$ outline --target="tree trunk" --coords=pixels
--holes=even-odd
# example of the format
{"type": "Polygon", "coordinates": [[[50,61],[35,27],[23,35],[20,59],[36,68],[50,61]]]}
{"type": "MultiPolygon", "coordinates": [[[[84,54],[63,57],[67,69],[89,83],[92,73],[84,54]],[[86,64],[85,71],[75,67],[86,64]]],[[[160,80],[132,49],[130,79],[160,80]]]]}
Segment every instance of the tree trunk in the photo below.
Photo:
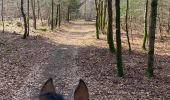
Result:
{"type": "Polygon", "coordinates": [[[96,12],[96,38],[99,39],[99,23],[100,25],[99,21],[100,17],[99,19],[99,8],[97,0],[95,0],[96,12]]]}
{"type": "MultiPolygon", "coordinates": [[[[122,51],[121,42],[121,38],[120,23],[120,0],[115,0],[116,14],[116,36],[117,50],[117,68],[118,76],[121,77],[123,76],[123,71],[122,56],[122,51]]],[[[112,0],[107,0],[110,1],[112,0]]]]}
{"type": "Polygon", "coordinates": [[[168,24],[168,34],[170,34],[170,9],[169,7],[169,11],[168,24]]]}
{"type": "Polygon", "coordinates": [[[107,37],[110,51],[113,53],[115,52],[115,49],[113,41],[113,33],[112,22],[113,24],[112,16],[113,18],[112,11],[112,0],[108,0],[108,30],[107,37]]]}
{"type": "Polygon", "coordinates": [[[2,0],[2,4],[1,13],[2,22],[3,28],[2,32],[4,33],[4,14],[3,16],[4,8],[4,1],[2,0]]]}
{"type": "Polygon", "coordinates": [[[85,22],[87,19],[87,0],[85,2],[85,8],[84,12],[85,22]]]}
{"type": "Polygon", "coordinates": [[[151,77],[155,74],[153,72],[154,60],[154,51],[155,37],[156,26],[157,12],[157,4],[158,0],[152,0],[151,7],[150,23],[149,30],[149,44],[148,59],[148,63],[147,74],[150,78],[151,77]]]}
{"type": "Polygon", "coordinates": [[[98,26],[99,24],[98,28],[99,26],[99,31],[101,31],[101,0],[99,0],[98,5],[98,18],[99,16],[98,21],[99,19],[98,26]]]}
{"type": "Polygon", "coordinates": [[[101,24],[100,22],[101,31],[103,31],[103,1],[101,1],[100,8],[101,9],[100,16],[100,20],[101,24]]]}
{"type": "Polygon", "coordinates": [[[34,21],[33,24],[34,29],[36,29],[36,19],[35,8],[35,0],[34,1],[32,0],[31,1],[32,8],[33,18],[34,21]]]}
{"type": "Polygon", "coordinates": [[[54,0],[51,0],[51,30],[55,29],[54,28],[54,17],[53,19],[54,15],[54,0]]]}
{"type": "Polygon", "coordinates": [[[146,49],[146,43],[148,32],[148,28],[147,30],[148,24],[147,20],[148,18],[148,0],[146,0],[146,4],[145,13],[145,25],[144,34],[142,47],[145,51],[146,49]]]}
{"type": "Polygon", "coordinates": [[[58,16],[59,14],[58,10],[59,8],[57,4],[57,9],[56,16],[56,20],[54,21],[56,21],[55,25],[57,28],[58,24],[58,20],[59,20],[58,16]]]}
{"type": "Polygon", "coordinates": [[[58,7],[58,11],[59,21],[59,29],[61,25],[61,5],[59,3],[58,7]]]}
{"type": "Polygon", "coordinates": [[[129,36],[128,23],[128,19],[129,7],[129,0],[127,0],[127,4],[126,15],[126,32],[128,43],[129,48],[129,52],[131,52],[131,46],[129,36]]]}
{"type": "Polygon", "coordinates": [[[20,6],[18,0],[17,1],[17,8],[19,12],[19,17],[21,21],[21,19],[22,15],[20,14],[21,10],[20,12],[20,6]]]}
{"type": "Polygon", "coordinates": [[[160,16],[161,15],[158,15],[159,27],[160,36],[160,40],[163,40],[162,27],[162,22],[160,16]]]}
{"type": "Polygon", "coordinates": [[[105,29],[106,25],[106,15],[107,11],[106,13],[107,9],[107,0],[105,0],[104,5],[104,11],[103,24],[103,29],[105,29]]]}
{"type": "Polygon", "coordinates": [[[41,25],[43,25],[43,20],[41,12],[40,2],[41,1],[37,0],[38,6],[38,19],[42,20],[41,21],[41,25]]]}
{"type": "Polygon", "coordinates": [[[40,18],[40,4],[39,0],[37,0],[38,10],[38,21],[40,18]]]}
{"type": "Polygon", "coordinates": [[[70,20],[70,7],[68,5],[67,14],[67,22],[71,21],[70,20]]]}
{"type": "Polygon", "coordinates": [[[27,22],[28,26],[27,26],[28,28],[27,32],[27,36],[29,36],[29,32],[30,28],[29,23],[30,14],[29,13],[29,7],[30,9],[29,4],[29,0],[27,0],[27,22]]]}
{"type": "Polygon", "coordinates": [[[25,28],[23,39],[26,39],[27,35],[27,21],[25,13],[24,13],[23,0],[21,0],[21,11],[24,21],[24,30],[25,28]]]}
{"type": "Polygon", "coordinates": [[[99,39],[99,29],[98,24],[99,26],[98,21],[98,16],[96,16],[96,38],[99,39]]]}

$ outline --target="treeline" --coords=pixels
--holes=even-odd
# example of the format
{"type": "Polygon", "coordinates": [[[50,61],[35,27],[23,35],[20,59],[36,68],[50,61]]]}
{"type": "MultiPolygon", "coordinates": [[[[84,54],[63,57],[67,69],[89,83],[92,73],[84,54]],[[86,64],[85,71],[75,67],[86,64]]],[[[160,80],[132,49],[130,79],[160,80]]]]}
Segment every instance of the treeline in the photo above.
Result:
{"type": "MultiPolygon", "coordinates": [[[[126,0],[126,5],[125,14],[124,19],[125,17],[125,23],[123,23],[124,25],[121,24],[121,19],[122,15],[121,4],[120,0],[114,0],[114,5],[113,7],[112,6],[113,5],[112,0],[95,0],[96,12],[96,38],[99,39],[100,33],[106,32],[107,34],[107,41],[111,52],[116,54],[117,62],[117,72],[118,76],[122,77],[124,75],[122,59],[122,42],[121,38],[122,30],[121,31],[122,26],[125,26],[125,30],[127,38],[127,43],[129,46],[129,52],[133,52],[130,50],[132,49],[131,46],[129,35],[129,5],[130,1],[132,4],[135,0],[132,3],[132,0],[126,0]],[[115,18],[114,16],[115,21],[114,28],[116,32],[114,33],[113,33],[113,12],[112,8],[115,7],[115,18]],[[114,34],[115,34],[116,38],[115,43],[116,41],[116,48],[114,45],[113,35],[114,34]],[[106,21],[106,17],[107,15],[107,19],[106,21]],[[107,11],[108,13],[105,12],[107,11]]],[[[151,2],[148,1],[150,0],[146,0],[145,3],[145,13],[143,13],[144,17],[142,18],[145,20],[144,23],[144,34],[143,45],[141,46],[145,51],[146,49],[145,44],[148,37],[148,44],[149,42],[148,49],[148,60],[147,64],[148,68],[147,68],[146,72],[149,77],[152,77],[154,74],[154,51],[155,39],[156,27],[158,20],[160,25],[159,17],[158,10],[159,9],[158,4],[158,0],[151,0],[151,2]],[[150,9],[150,10],[147,9],[151,8],[150,9]],[[149,22],[148,20],[149,18],[149,22]],[[149,25],[149,29],[148,27],[149,25]]],[[[168,29],[169,27],[169,20],[168,22],[168,29]]],[[[143,22],[140,23],[143,24],[143,22]]]]}
{"type": "MultiPolygon", "coordinates": [[[[45,21],[47,20],[48,24],[47,22],[48,25],[51,29],[52,30],[56,27],[60,27],[61,25],[61,21],[65,21],[69,22],[71,20],[80,18],[79,17],[79,8],[87,2],[83,0],[82,1],[78,0],[18,0],[14,2],[12,1],[5,0],[1,0],[1,6],[2,4],[1,11],[1,16],[3,24],[3,26],[4,26],[4,19],[10,18],[10,19],[14,20],[17,18],[23,19],[24,27],[24,34],[23,39],[25,39],[28,35],[29,37],[30,27],[30,19],[34,20],[33,21],[33,27],[36,31],[37,27],[37,21],[40,20],[43,27],[45,21]],[[14,15],[11,11],[14,11],[15,13],[14,15]],[[7,17],[10,16],[10,13],[12,17],[7,17]],[[15,9],[10,9],[12,8],[17,8],[15,9]],[[8,7],[6,6],[11,5],[8,7]]],[[[3,33],[4,31],[4,29],[5,27],[3,27],[3,33]]],[[[17,24],[20,26],[22,25],[17,24]]]]}

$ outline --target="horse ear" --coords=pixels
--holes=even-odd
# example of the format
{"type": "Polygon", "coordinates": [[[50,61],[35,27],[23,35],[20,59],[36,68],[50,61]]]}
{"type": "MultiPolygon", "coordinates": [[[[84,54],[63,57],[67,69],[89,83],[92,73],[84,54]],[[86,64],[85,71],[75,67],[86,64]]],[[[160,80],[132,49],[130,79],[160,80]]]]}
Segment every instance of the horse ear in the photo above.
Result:
{"type": "Polygon", "coordinates": [[[79,82],[79,84],[76,89],[74,93],[74,100],[89,100],[89,94],[88,89],[84,81],[81,79],[79,82]]]}
{"type": "Polygon", "coordinates": [[[54,87],[52,78],[50,78],[50,80],[49,78],[43,86],[40,92],[40,95],[47,93],[55,93],[55,87],[54,87]]]}

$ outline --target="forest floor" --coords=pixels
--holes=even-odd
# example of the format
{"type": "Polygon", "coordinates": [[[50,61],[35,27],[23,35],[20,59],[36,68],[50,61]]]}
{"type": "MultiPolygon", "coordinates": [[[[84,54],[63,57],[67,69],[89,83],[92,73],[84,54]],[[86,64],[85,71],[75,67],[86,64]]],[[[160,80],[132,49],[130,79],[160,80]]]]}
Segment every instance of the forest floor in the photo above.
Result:
{"type": "Polygon", "coordinates": [[[147,65],[147,51],[143,51],[141,48],[142,39],[142,35],[137,34],[133,34],[132,49],[133,49],[131,53],[128,52],[128,47],[125,33],[122,34],[123,60],[125,76],[122,78],[117,77],[116,72],[116,59],[115,55],[110,53],[106,40],[106,35],[101,34],[99,41],[95,37],[95,27],[93,22],[76,22],[68,24],[64,25],[59,29],[53,31],[41,31],[41,29],[35,31],[31,31],[31,36],[25,40],[21,39],[22,35],[18,32],[16,28],[10,28],[8,32],[0,33],[0,100],[38,100],[39,91],[42,85],[49,77],[53,77],[57,93],[62,94],[68,100],[73,100],[73,96],[74,90],[77,85],[80,78],[82,78],[87,84],[90,94],[90,100],[136,100],[140,99],[159,100],[166,100],[170,99],[170,37],[165,37],[163,42],[158,37],[156,38],[155,55],[155,63],[154,72],[155,76],[151,78],[146,77],[145,72],[147,65]]]}

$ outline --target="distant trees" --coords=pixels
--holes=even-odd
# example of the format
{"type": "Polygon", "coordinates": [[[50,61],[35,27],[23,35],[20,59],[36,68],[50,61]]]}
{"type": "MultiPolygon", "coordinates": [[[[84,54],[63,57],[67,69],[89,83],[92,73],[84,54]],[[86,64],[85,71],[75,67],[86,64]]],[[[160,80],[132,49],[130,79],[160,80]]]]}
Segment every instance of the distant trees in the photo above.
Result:
{"type": "Polygon", "coordinates": [[[148,59],[148,63],[147,74],[150,78],[151,77],[153,76],[153,72],[154,60],[154,51],[155,37],[156,24],[157,14],[157,6],[158,0],[152,0],[151,7],[150,21],[149,30],[149,44],[148,59]]]}
{"type": "Polygon", "coordinates": [[[23,0],[21,0],[21,10],[22,16],[24,20],[24,34],[23,39],[26,39],[27,35],[27,23],[26,14],[24,13],[24,9],[23,4],[24,4],[23,0]]]}
{"type": "Polygon", "coordinates": [[[96,35],[97,39],[99,39],[99,35],[100,33],[104,33],[105,31],[106,23],[106,19],[107,5],[108,1],[107,3],[108,0],[95,0],[96,12],[96,35]]]}

